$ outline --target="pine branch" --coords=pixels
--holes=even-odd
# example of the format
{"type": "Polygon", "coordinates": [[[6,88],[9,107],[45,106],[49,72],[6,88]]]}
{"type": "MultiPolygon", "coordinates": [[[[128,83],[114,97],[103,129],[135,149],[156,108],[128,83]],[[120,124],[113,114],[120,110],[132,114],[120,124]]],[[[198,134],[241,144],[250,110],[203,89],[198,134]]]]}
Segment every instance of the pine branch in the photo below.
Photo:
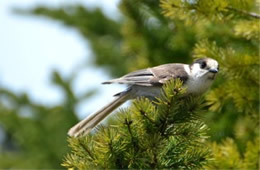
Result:
{"type": "MultiPolygon", "coordinates": [[[[203,7],[198,3],[189,3],[182,1],[183,2],[170,3],[167,1],[162,0],[161,3],[161,7],[165,10],[164,12],[168,17],[167,13],[172,13],[168,16],[174,15],[178,16],[179,18],[183,17],[178,15],[180,14],[170,12],[171,10],[176,9],[182,11],[182,12],[185,11],[187,12],[183,14],[185,15],[186,13],[188,14],[189,12],[196,11],[198,14],[208,18],[210,16],[212,16],[208,13],[210,12],[214,15],[220,14],[227,11],[228,10],[231,12],[235,12],[241,15],[258,19],[260,19],[260,14],[254,13],[255,12],[250,12],[232,7],[233,6],[227,6],[223,4],[222,7],[219,3],[218,5],[220,6],[210,9],[209,12],[207,8],[203,6],[203,7]]],[[[190,17],[194,15],[194,13],[192,13],[190,17]]]]}
{"type": "Polygon", "coordinates": [[[131,129],[131,124],[134,122],[130,120],[130,122],[126,117],[125,119],[125,123],[127,126],[127,128],[131,138],[131,142],[134,148],[134,149],[136,153],[139,149],[139,147],[137,143],[138,142],[136,142],[131,129]]]}
{"type": "Polygon", "coordinates": [[[132,108],[120,113],[114,123],[120,125],[115,127],[108,126],[105,128],[97,128],[96,134],[92,135],[91,142],[85,141],[83,146],[76,139],[72,144],[74,153],[68,155],[63,165],[67,167],[80,167],[84,169],[103,167],[117,169],[117,168],[152,169],[172,167],[179,168],[183,167],[188,168],[198,168],[207,162],[205,151],[201,146],[205,138],[205,124],[199,120],[195,121],[189,121],[194,119],[193,116],[201,107],[194,108],[194,100],[190,100],[185,98],[179,99],[185,93],[185,89],[181,88],[183,83],[179,79],[169,81],[164,85],[161,97],[156,101],[156,105],[147,99],[143,98],[136,100],[132,106],[132,108]],[[87,159],[78,151],[83,149],[95,160],[87,159]],[[173,135],[176,131],[179,135],[173,135]],[[91,150],[85,149],[91,147],[91,150]],[[198,157],[204,159],[198,160],[198,157]]]}
{"type": "Polygon", "coordinates": [[[226,7],[228,9],[231,11],[233,11],[241,14],[246,16],[251,17],[258,19],[260,19],[260,14],[259,14],[252,12],[248,12],[244,10],[239,10],[241,9],[234,8],[230,6],[226,7]]]}
{"type": "Polygon", "coordinates": [[[95,159],[91,152],[89,150],[84,144],[84,143],[81,142],[81,140],[79,140],[79,144],[83,149],[83,150],[87,152],[87,153],[91,158],[93,161],[95,159]]]}
{"type": "Polygon", "coordinates": [[[146,113],[142,110],[140,112],[142,116],[143,114],[143,118],[144,117],[150,122],[154,124],[156,123],[152,120],[152,119],[148,117],[146,113]]]}

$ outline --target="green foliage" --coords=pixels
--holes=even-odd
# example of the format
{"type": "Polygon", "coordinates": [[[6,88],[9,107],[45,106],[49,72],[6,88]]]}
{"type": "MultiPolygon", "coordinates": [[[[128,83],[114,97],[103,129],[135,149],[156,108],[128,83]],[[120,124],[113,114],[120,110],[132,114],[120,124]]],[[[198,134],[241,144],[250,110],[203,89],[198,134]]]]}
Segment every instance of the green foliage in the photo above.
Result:
{"type": "Polygon", "coordinates": [[[254,39],[259,40],[260,36],[259,24],[259,20],[256,20],[252,21],[241,21],[237,22],[234,28],[236,35],[244,37],[247,39],[254,39]]]}
{"type": "Polygon", "coordinates": [[[207,169],[259,169],[259,154],[260,150],[259,145],[259,138],[254,139],[256,140],[247,142],[245,154],[242,157],[239,152],[233,140],[232,139],[228,139],[224,140],[222,144],[218,144],[214,142],[210,147],[211,149],[212,147],[213,158],[214,162],[205,167],[207,169]]]}
{"type": "MultiPolygon", "coordinates": [[[[215,21],[231,20],[235,17],[251,17],[249,16],[251,15],[243,10],[248,10],[252,9],[255,5],[255,1],[253,0],[210,0],[212,1],[204,0],[193,0],[195,1],[189,0],[161,0],[161,6],[163,9],[164,14],[168,17],[181,19],[187,21],[187,23],[194,22],[202,20],[207,19],[215,21]]],[[[260,18],[260,15],[258,15],[258,18],[260,18]]],[[[254,15],[251,16],[255,17],[254,15]]]]}
{"type": "MultiPolygon", "coordinates": [[[[22,13],[40,16],[44,16],[62,23],[66,26],[78,30],[88,43],[93,52],[92,59],[95,65],[106,69],[113,76],[120,76],[128,72],[141,68],[172,62],[191,62],[192,58],[207,57],[215,58],[220,64],[220,72],[212,88],[205,96],[203,103],[194,98],[178,99],[178,95],[184,92],[180,88],[175,91],[169,86],[164,86],[165,93],[156,103],[143,99],[136,100],[128,109],[119,111],[116,118],[112,118],[108,126],[99,126],[96,133],[79,139],[70,138],[69,142],[72,150],[65,158],[63,165],[68,168],[72,167],[81,169],[95,168],[169,168],[192,169],[196,168],[217,169],[259,169],[259,42],[260,35],[259,22],[259,1],[249,0],[138,0],[121,0],[120,5],[121,14],[118,20],[109,18],[102,13],[100,9],[90,9],[79,5],[56,8],[38,7],[22,13]],[[197,115],[203,118],[206,127],[197,115]],[[208,145],[209,151],[204,147],[208,145]],[[210,140],[205,140],[208,135],[210,140]]],[[[0,163],[2,168],[57,168],[61,157],[67,150],[65,143],[66,131],[76,120],[73,107],[85,97],[76,97],[71,88],[74,79],[65,80],[55,73],[53,80],[62,88],[66,98],[62,104],[52,107],[36,105],[24,96],[20,96],[4,90],[3,94],[9,96],[11,105],[4,105],[1,100],[0,117],[0,123],[7,132],[6,138],[7,144],[12,145],[13,151],[7,151],[1,152],[0,163]],[[31,113],[28,117],[21,116],[20,111],[25,104],[32,111],[24,110],[26,114],[31,113]]]]}
{"type": "Polygon", "coordinates": [[[103,169],[110,168],[114,169],[139,168],[162,168],[185,169],[190,169],[199,168],[207,162],[208,153],[207,148],[203,147],[206,141],[206,126],[196,114],[201,111],[201,101],[194,97],[182,97],[186,90],[181,87],[182,84],[180,80],[170,81],[163,88],[162,96],[155,101],[150,101],[144,98],[137,99],[130,108],[117,112],[117,117],[112,125],[103,126],[99,126],[94,134],[79,138],[70,138],[69,141],[72,152],[66,156],[66,160],[63,164],[66,168],[89,169],[103,169]]]}
{"type": "Polygon", "coordinates": [[[231,48],[223,49],[217,47],[215,43],[210,43],[207,41],[203,41],[194,48],[194,54],[196,57],[207,56],[215,58],[220,62],[223,75],[223,79],[225,79],[225,86],[223,85],[211,91],[209,95],[207,96],[208,100],[212,105],[211,110],[215,111],[225,107],[222,105],[228,103],[227,101],[231,99],[234,103],[236,108],[238,112],[243,112],[254,115],[254,116],[258,116],[258,110],[253,109],[259,105],[259,90],[258,92],[259,84],[259,65],[260,67],[259,59],[256,53],[249,54],[239,53],[231,48]]]}
{"type": "Polygon", "coordinates": [[[180,1],[162,0],[161,5],[164,15],[172,19],[176,19],[185,20],[187,25],[193,24],[197,31],[199,40],[193,49],[193,57],[197,58],[204,57],[208,57],[215,58],[220,64],[220,74],[214,88],[206,95],[206,99],[209,106],[209,113],[206,118],[210,128],[210,134],[213,140],[221,141],[224,137],[231,137],[236,139],[236,143],[240,152],[244,152],[247,141],[252,140],[259,135],[259,130],[258,126],[259,120],[259,68],[260,64],[259,57],[259,38],[260,33],[259,24],[260,15],[251,11],[257,9],[257,3],[254,1],[245,1],[235,0],[231,1],[221,0],[207,1],[203,0],[191,1],[180,1]],[[248,130],[239,131],[243,129],[248,130]]]}
{"type": "MultiPolygon", "coordinates": [[[[75,96],[71,88],[71,82],[63,78],[55,71],[53,74],[53,81],[58,87],[62,89],[66,97],[62,104],[50,107],[38,104],[36,104],[25,95],[17,95],[5,89],[0,89],[0,119],[1,127],[5,130],[4,145],[0,145],[0,167],[3,168],[61,168],[60,163],[63,156],[68,150],[66,140],[67,136],[66,133],[69,128],[78,121],[75,114],[75,107],[79,100],[75,96]]],[[[85,93],[86,98],[87,96],[92,95],[92,91],[85,93]]]]}
{"type": "MultiPolygon", "coordinates": [[[[259,57],[256,50],[249,53],[239,52],[231,48],[221,48],[217,47],[215,43],[210,43],[207,41],[203,41],[194,48],[194,55],[197,57],[204,56],[208,56],[216,59],[220,62],[221,66],[221,81],[217,87],[209,92],[210,93],[206,96],[209,106],[210,104],[209,110],[213,112],[212,115],[216,121],[220,121],[224,123],[213,125],[220,130],[217,126],[226,124],[226,127],[222,127],[226,134],[225,136],[234,137],[236,138],[241,150],[245,147],[247,139],[248,141],[259,135],[258,127],[259,119],[259,108],[258,110],[259,102],[259,57]],[[227,121],[220,120],[216,116],[220,114],[227,115],[225,116],[233,119],[231,120],[227,119],[227,121]],[[237,129],[243,129],[248,129],[248,131],[244,131],[239,132],[239,137],[237,134],[237,129]],[[246,123],[241,123],[241,119],[246,120],[246,123]],[[242,136],[241,132],[245,132],[242,136]],[[245,126],[244,128],[241,126],[245,126]]],[[[217,135],[212,127],[213,138],[220,139],[221,136],[217,136],[217,135]]]]}
{"type": "Polygon", "coordinates": [[[194,24],[194,27],[198,29],[198,35],[201,40],[194,46],[193,53],[194,58],[207,57],[215,58],[220,64],[220,74],[214,89],[210,91],[206,97],[207,103],[209,106],[209,112],[206,117],[206,121],[210,128],[209,134],[212,140],[221,141],[228,137],[234,138],[225,142],[224,146],[215,144],[211,146],[214,149],[212,151],[215,162],[208,164],[213,169],[228,169],[232,168],[237,169],[256,169],[260,166],[258,165],[259,157],[259,147],[254,153],[251,149],[245,150],[246,146],[251,145],[250,141],[255,140],[255,145],[259,145],[259,141],[255,139],[259,137],[259,70],[260,63],[259,58],[259,38],[260,33],[259,24],[259,15],[250,11],[256,9],[257,5],[255,1],[232,1],[219,0],[213,1],[206,1],[202,0],[194,1],[176,1],[162,0],[161,3],[165,16],[175,19],[185,20],[187,25],[194,24]],[[222,151],[223,147],[229,151],[228,156],[218,155],[222,151]],[[251,166],[241,162],[246,162],[249,157],[254,158],[251,166]],[[222,34],[221,38],[213,38],[212,35],[222,34]],[[218,24],[221,28],[221,30],[214,29],[218,24]],[[207,33],[209,29],[212,33],[207,33]],[[241,154],[244,159],[242,161],[241,154]]]}

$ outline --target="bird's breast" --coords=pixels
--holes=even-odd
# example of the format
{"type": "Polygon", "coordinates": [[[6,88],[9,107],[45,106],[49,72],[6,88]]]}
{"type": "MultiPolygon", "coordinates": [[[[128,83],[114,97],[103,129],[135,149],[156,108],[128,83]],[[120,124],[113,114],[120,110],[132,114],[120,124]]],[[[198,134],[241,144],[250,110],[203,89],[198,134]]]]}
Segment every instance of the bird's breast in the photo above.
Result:
{"type": "Polygon", "coordinates": [[[185,85],[187,88],[187,93],[190,94],[201,94],[205,92],[211,85],[212,84],[212,80],[207,78],[203,79],[205,78],[198,78],[194,79],[188,79],[188,80],[185,84],[185,85]]]}
{"type": "MultiPolygon", "coordinates": [[[[189,78],[184,85],[187,89],[187,94],[198,94],[198,95],[203,93],[209,88],[212,83],[212,79],[204,78],[199,78],[193,79],[189,78]]],[[[159,97],[162,91],[162,87],[158,86],[141,86],[133,85],[135,86],[131,86],[131,98],[133,99],[139,97],[143,97],[152,98],[159,97]]]]}

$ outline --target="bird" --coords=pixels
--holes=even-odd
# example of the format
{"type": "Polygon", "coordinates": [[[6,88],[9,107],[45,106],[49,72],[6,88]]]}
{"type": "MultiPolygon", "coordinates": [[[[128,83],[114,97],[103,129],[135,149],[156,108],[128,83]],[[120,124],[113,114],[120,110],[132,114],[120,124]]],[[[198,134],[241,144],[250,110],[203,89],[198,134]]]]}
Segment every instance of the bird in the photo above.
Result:
{"type": "Polygon", "coordinates": [[[77,137],[86,135],[97,125],[106,117],[117,108],[125,102],[129,100],[134,99],[141,97],[145,97],[151,99],[161,96],[160,95],[162,87],[168,80],[175,79],[179,78],[183,83],[183,85],[186,89],[186,94],[199,95],[203,94],[210,87],[219,71],[219,66],[218,62],[214,59],[205,57],[194,60],[192,64],[173,63],[165,64],[149,68],[138,70],[125,75],[119,78],[103,82],[102,84],[110,84],[114,83],[125,84],[129,86],[125,90],[114,95],[115,99],[99,110],[82,120],[71,128],[68,132],[68,135],[72,137],[77,137]]]}

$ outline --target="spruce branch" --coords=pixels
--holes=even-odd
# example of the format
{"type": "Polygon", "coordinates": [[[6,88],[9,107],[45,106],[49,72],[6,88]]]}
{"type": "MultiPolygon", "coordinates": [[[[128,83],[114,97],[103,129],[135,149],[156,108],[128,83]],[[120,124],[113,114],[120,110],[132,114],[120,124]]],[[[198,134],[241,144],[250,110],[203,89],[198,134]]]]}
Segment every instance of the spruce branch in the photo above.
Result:
{"type": "Polygon", "coordinates": [[[260,19],[260,14],[254,13],[255,12],[250,12],[243,10],[231,7],[232,6],[227,6],[226,8],[231,11],[233,11],[241,14],[242,15],[243,15],[254,18],[259,19],[260,19]]]}
{"type": "Polygon", "coordinates": [[[90,151],[84,144],[81,139],[80,141],[79,139],[79,144],[84,151],[87,152],[87,153],[91,158],[93,161],[95,159],[91,152],[90,151]]]}
{"type": "Polygon", "coordinates": [[[125,124],[127,125],[127,129],[129,133],[131,138],[131,142],[133,147],[136,153],[139,149],[139,147],[137,142],[133,135],[131,128],[131,124],[134,122],[131,120],[129,121],[126,117],[125,119],[125,124]]]}
{"type": "Polygon", "coordinates": [[[159,102],[157,103],[159,107],[162,106],[164,111],[163,113],[164,113],[160,119],[160,133],[163,135],[167,125],[168,119],[168,117],[171,111],[171,107],[173,106],[175,98],[178,98],[178,95],[180,91],[181,85],[182,87],[182,82],[178,79],[174,81],[172,80],[168,81],[164,86],[163,90],[162,91],[162,95],[161,99],[158,99],[159,102]],[[176,88],[171,89],[167,87],[169,87],[169,84],[174,84],[174,87],[176,88]],[[164,103],[164,105],[161,104],[164,103]]]}
{"type": "Polygon", "coordinates": [[[142,116],[148,120],[150,122],[154,124],[156,123],[151,119],[151,118],[147,116],[146,111],[145,113],[142,109],[140,112],[142,116]]]}
{"type": "Polygon", "coordinates": [[[130,125],[132,124],[132,121],[128,121],[127,117],[126,119],[125,117],[125,123],[127,126],[128,131],[131,136],[132,139],[133,137],[133,136],[130,125]]]}
{"type": "Polygon", "coordinates": [[[206,3],[198,1],[199,2],[193,3],[185,1],[173,1],[161,0],[161,6],[164,10],[163,13],[167,16],[171,16],[169,17],[177,16],[178,18],[182,18],[184,17],[180,15],[186,15],[186,18],[193,17],[195,12],[196,14],[209,18],[212,16],[217,16],[217,18],[222,18],[224,13],[229,12],[234,12],[239,14],[245,16],[253,18],[260,19],[260,14],[258,14],[253,12],[249,12],[245,10],[235,8],[224,2],[222,3],[218,3],[214,4],[214,0],[213,2],[206,3]],[[189,15],[186,14],[191,14],[189,15]]]}
{"type": "MultiPolygon", "coordinates": [[[[181,82],[178,78],[177,80],[169,80],[163,87],[162,94],[155,102],[144,98],[138,99],[133,104],[130,109],[120,112],[114,123],[119,126],[99,126],[95,134],[92,135],[92,141],[84,142],[83,145],[79,142],[75,142],[73,146],[73,154],[68,155],[63,165],[67,167],[84,168],[111,168],[115,169],[120,168],[135,168],[152,169],[172,167],[177,168],[199,168],[207,161],[205,152],[202,145],[206,136],[205,132],[206,128],[205,124],[193,116],[200,108],[194,104],[195,100],[191,100],[181,97],[185,92],[181,82]],[[83,159],[86,155],[91,155],[91,159],[83,159]],[[82,149],[89,154],[83,154],[82,149]],[[90,145],[91,150],[88,149],[88,145],[90,145]],[[80,166],[78,162],[82,163],[80,166]]],[[[84,140],[84,138],[73,140],[84,140]]]]}

